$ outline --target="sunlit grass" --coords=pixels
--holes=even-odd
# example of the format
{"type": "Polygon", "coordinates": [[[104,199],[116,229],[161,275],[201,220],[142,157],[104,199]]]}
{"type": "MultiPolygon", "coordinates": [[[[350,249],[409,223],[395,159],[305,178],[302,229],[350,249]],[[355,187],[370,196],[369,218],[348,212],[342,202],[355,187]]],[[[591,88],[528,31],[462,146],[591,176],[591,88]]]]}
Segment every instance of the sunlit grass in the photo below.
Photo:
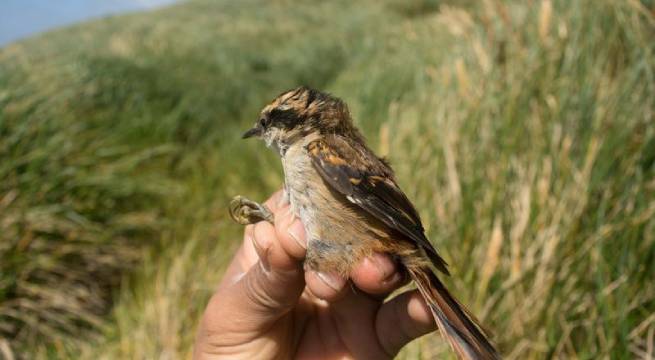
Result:
{"type": "MultiPolygon", "coordinates": [[[[387,1],[357,6],[348,2],[192,2],[149,14],[112,18],[47,35],[0,50],[0,353],[29,354],[45,357],[188,358],[198,318],[239,238],[240,228],[227,220],[226,203],[235,193],[261,199],[281,185],[279,161],[260,144],[240,141],[238,134],[253,120],[263,103],[289,87],[306,84],[328,90],[345,99],[373,146],[392,161],[401,185],[418,207],[432,240],[451,265],[450,286],[491,331],[507,358],[635,358],[653,348],[655,325],[655,126],[654,23],[652,5],[635,1],[490,2],[387,1]]],[[[438,358],[450,353],[437,336],[421,338],[401,355],[406,358],[438,358]]]]}

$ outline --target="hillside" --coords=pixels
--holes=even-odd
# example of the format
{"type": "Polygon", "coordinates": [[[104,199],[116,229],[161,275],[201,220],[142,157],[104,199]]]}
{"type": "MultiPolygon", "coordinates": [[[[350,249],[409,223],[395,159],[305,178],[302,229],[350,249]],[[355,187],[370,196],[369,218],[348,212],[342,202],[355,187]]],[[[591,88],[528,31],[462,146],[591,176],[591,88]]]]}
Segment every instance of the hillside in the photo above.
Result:
{"type": "MultiPolygon", "coordinates": [[[[106,18],[49,33],[0,49],[0,354],[30,358],[188,358],[197,320],[240,236],[241,228],[229,221],[226,204],[235,193],[261,199],[282,185],[279,161],[259,143],[240,141],[239,134],[254,120],[262,105],[284,90],[302,84],[327,90],[347,101],[356,120],[375,149],[389,157],[402,185],[426,222],[429,237],[451,265],[450,286],[487,325],[507,358],[634,358],[653,348],[655,325],[655,112],[655,8],[647,1],[576,0],[535,2],[396,0],[359,2],[223,1],[189,1],[154,12],[106,18]]],[[[406,349],[401,358],[432,358],[449,350],[435,337],[426,337],[406,349]]]]}

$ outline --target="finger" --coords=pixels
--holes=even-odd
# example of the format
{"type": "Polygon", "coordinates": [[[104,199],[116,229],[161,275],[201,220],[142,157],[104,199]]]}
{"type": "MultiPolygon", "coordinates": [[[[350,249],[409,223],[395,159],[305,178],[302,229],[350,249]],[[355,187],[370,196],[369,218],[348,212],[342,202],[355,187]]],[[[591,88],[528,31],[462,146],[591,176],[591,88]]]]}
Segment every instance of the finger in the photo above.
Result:
{"type": "Polygon", "coordinates": [[[371,329],[381,302],[373,298],[354,287],[346,286],[341,296],[336,300],[330,302],[330,310],[341,339],[346,347],[352,351],[352,357],[357,359],[364,358],[380,359],[391,358],[386,353],[384,348],[373,345],[379,343],[377,333],[371,329]],[[362,347],[361,344],[370,344],[372,345],[362,347]]]}
{"type": "Polygon", "coordinates": [[[399,352],[401,348],[414,339],[435,330],[436,326],[429,308],[420,294],[417,290],[412,290],[399,295],[382,305],[377,314],[375,322],[376,331],[380,344],[390,356],[394,356],[399,352]]]}
{"type": "MultiPolygon", "coordinates": [[[[397,265],[385,254],[375,253],[371,256],[366,258],[357,265],[351,273],[351,278],[355,286],[364,292],[375,295],[386,295],[404,284],[407,280],[403,273],[397,270],[397,265]]],[[[338,300],[343,296],[346,279],[335,274],[307,271],[305,278],[306,283],[312,294],[321,299],[331,302],[338,300]]]]}
{"type": "Polygon", "coordinates": [[[299,218],[294,215],[290,205],[281,205],[275,213],[275,228],[277,232],[277,236],[283,248],[289,254],[296,259],[304,259],[306,252],[306,233],[303,225],[299,218]]]}
{"type": "Polygon", "coordinates": [[[243,242],[239,247],[223,275],[217,288],[217,291],[226,286],[229,286],[237,281],[244,276],[247,271],[258,262],[259,258],[255,249],[253,239],[254,225],[249,225],[245,227],[244,234],[244,238],[243,242]]]}
{"type": "Polygon", "coordinates": [[[367,293],[375,295],[387,295],[407,282],[407,279],[402,272],[398,270],[397,264],[387,255],[379,253],[375,253],[370,256],[365,258],[359,263],[355,267],[351,273],[351,278],[353,282],[358,288],[367,293]]]}
{"type": "Polygon", "coordinates": [[[251,268],[242,279],[230,286],[224,287],[212,296],[203,316],[199,333],[204,337],[209,338],[205,342],[216,345],[229,346],[246,343],[263,335],[277,321],[295,307],[304,289],[303,272],[301,266],[291,270],[272,269],[268,272],[263,266],[259,265],[251,268]],[[230,338],[225,338],[224,334],[230,334],[230,338]],[[227,319],[239,319],[231,322],[227,319]]]}
{"type": "Polygon", "coordinates": [[[283,202],[279,200],[283,196],[283,192],[282,188],[271,195],[264,203],[265,206],[272,212],[276,212],[280,206],[281,205],[283,205],[283,202]]]}
{"type": "Polygon", "coordinates": [[[310,271],[305,272],[305,280],[307,287],[311,293],[311,294],[320,299],[330,302],[336,301],[344,296],[350,289],[345,278],[336,274],[319,272],[310,270],[310,271]]]}
{"type": "MultiPolygon", "coordinates": [[[[237,280],[242,276],[253,266],[260,260],[254,242],[254,232],[255,224],[245,226],[244,231],[244,235],[242,244],[237,251],[232,261],[224,273],[223,279],[220,284],[220,286],[224,286],[226,282],[231,283],[237,280]]],[[[278,191],[271,196],[264,204],[272,211],[276,209],[275,205],[279,203],[279,200],[282,195],[282,191],[278,191]]]]}
{"type": "Polygon", "coordinates": [[[217,333],[226,332],[238,334],[248,337],[261,335],[260,332],[268,329],[271,324],[289,311],[296,305],[305,285],[304,280],[304,274],[301,263],[287,254],[276,239],[276,232],[272,224],[265,222],[259,222],[253,227],[252,244],[260,260],[237,282],[221,288],[210,301],[203,320],[203,328],[209,329],[208,333],[217,333]],[[234,318],[239,319],[238,323],[223,321],[228,318],[234,318]]]}
{"type": "Polygon", "coordinates": [[[254,241],[254,233],[255,225],[251,224],[246,226],[244,230],[244,236],[242,245],[239,250],[236,256],[244,272],[254,265],[259,259],[255,246],[254,241]]]}
{"type": "Polygon", "coordinates": [[[277,236],[277,231],[273,225],[267,222],[259,222],[254,226],[253,237],[253,246],[255,249],[262,264],[267,270],[271,267],[279,269],[286,270],[297,268],[299,266],[300,262],[289,254],[282,245],[279,238],[277,236]]]}

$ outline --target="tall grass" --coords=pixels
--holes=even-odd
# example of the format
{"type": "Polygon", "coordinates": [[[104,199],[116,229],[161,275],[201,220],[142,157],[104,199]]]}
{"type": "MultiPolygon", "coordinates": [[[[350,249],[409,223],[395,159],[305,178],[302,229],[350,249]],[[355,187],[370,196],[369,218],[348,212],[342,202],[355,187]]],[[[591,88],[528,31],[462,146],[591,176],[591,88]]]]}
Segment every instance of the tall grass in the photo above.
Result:
{"type": "MultiPolygon", "coordinates": [[[[265,102],[283,90],[301,83],[325,89],[345,99],[372,144],[392,161],[401,185],[418,207],[433,242],[451,265],[449,284],[491,330],[507,358],[633,358],[653,356],[655,314],[655,131],[654,24],[652,3],[633,1],[443,2],[391,1],[359,3],[192,1],[149,14],[117,17],[62,30],[0,50],[0,353],[6,357],[165,358],[189,357],[197,320],[239,238],[240,228],[227,221],[225,206],[233,194],[262,198],[282,184],[278,160],[259,144],[242,142],[237,138],[265,102]]],[[[424,337],[403,351],[402,358],[446,356],[448,349],[437,337],[424,337]]]]}

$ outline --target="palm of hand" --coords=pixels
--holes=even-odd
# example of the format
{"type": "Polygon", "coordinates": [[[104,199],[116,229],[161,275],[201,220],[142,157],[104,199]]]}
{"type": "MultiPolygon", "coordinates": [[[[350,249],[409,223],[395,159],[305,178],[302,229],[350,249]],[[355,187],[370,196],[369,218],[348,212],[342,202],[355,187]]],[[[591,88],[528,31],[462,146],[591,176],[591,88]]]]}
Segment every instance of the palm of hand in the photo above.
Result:
{"type": "Polygon", "coordinates": [[[394,354],[390,354],[382,347],[378,332],[375,325],[380,302],[360,293],[349,295],[336,304],[329,304],[305,291],[295,312],[282,320],[290,324],[284,331],[288,334],[283,336],[293,340],[297,339],[298,344],[290,344],[291,353],[281,354],[280,358],[291,358],[306,359],[377,359],[392,358],[394,354]]]}

